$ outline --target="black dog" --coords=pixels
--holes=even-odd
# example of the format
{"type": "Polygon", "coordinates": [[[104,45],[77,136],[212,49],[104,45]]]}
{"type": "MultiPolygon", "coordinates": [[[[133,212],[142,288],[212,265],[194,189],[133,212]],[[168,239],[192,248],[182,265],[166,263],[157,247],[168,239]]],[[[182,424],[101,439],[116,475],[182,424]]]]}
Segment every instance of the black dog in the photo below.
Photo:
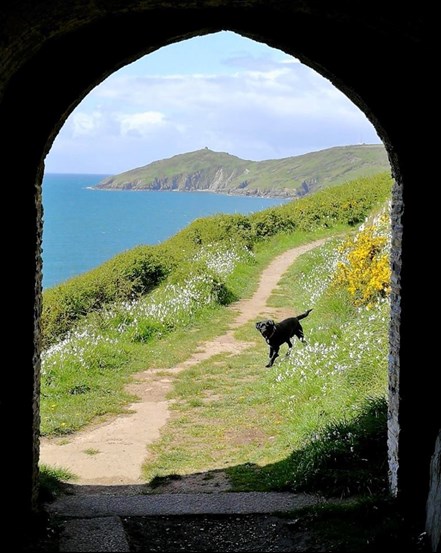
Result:
{"type": "Polygon", "coordinates": [[[296,317],[287,318],[279,323],[276,323],[272,320],[261,321],[256,323],[256,327],[265,339],[270,348],[269,355],[270,360],[266,367],[271,367],[278,356],[280,347],[283,343],[287,343],[289,347],[287,354],[288,356],[293,346],[290,339],[296,335],[301,342],[306,343],[304,336],[303,329],[299,321],[308,316],[312,309],[309,309],[304,313],[296,317]]]}

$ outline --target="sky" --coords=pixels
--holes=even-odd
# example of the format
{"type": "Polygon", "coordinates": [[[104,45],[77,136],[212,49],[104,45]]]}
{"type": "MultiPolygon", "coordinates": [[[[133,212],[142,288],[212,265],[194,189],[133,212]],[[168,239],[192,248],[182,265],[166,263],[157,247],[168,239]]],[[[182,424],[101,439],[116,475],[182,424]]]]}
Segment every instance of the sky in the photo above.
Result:
{"type": "Polygon", "coordinates": [[[179,154],[205,148],[256,161],[294,156],[335,146],[381,142],[374,128],[364,114],[342,93],[326,79],[307,66],[285,53],[231,32],[220,32],[166,46],[120,69],[91,91],[70,115],[55,140],[45,162],[45,171],[49,173],[74,173],[115,174],[179,154]]]}

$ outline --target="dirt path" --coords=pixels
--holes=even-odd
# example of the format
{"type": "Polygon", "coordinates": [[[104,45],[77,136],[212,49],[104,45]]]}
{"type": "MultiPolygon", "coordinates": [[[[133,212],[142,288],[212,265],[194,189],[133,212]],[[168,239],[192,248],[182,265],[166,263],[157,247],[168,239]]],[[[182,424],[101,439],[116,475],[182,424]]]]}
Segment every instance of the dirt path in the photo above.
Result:
{"type": "Polygon", "coordinates": [[[198,349],[189,359],[170,369],[149,369],[136,375],[133,383],[127,388],[138,397],[139,401],[129,406],[130,414],[119,416],[102,424],[85,429],[68,438],[42,439],[40,451],[40,461],[44,464],[66,468],[78,476],[77,484],[98,485],[123,485],[143,483],[140,475],[141,467],[147,455],[148,446],[159,438],[161,428],[165,425],[170,415],[169,406],[166,396],[173,383],[174,375],[215,355],[223,353],[237,354],[250,347],[252,343],[239,341],[234,338],[234,330],[246,323],[266,317],[280,319],[292,313],[267,307],[267,301],[283,274],[300,255],[322,244],[325,240],[320,240],[288,250],[274,259],[262,273],[258,288],[251,298],[237,302],[228,308],[235,312],[236,316],[226,333],[210,341],[201,344],[198,349]]]}

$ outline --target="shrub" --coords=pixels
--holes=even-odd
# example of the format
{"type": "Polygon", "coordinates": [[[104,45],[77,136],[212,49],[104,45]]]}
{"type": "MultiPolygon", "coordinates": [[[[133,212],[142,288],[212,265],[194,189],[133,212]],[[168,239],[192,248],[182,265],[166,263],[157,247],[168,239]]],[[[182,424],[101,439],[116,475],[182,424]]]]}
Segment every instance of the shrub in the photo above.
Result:
{"type": "Polygon", "coordinates": [[[42,331],[44,348],[49,345],[72,329],[75,323],[90,312],[97,310],[110,303],[138,297],[146,293],[161,281],[170,270],[166,258],[159,257],[153,246],[140,246],[126,252],[119,254],[97,268],[47,290],[43,294],[42,331]]]}
{"type": "Polygon", "coordinates": [[[242,245],[247,247],[251,247],[254,241],[251,222],[249,216],[237,214],[230,215],[218,214],[213,216],[197,219],[181,231],[163,243],[160,247],[161,251],[165,252],[176,261],[192,257],[198,249],[210,245],[221,245],[224,243],[229,243],[233,240],[236,245],[242,245]]]}
{"type": "Polygon", "coordinates": [[[389,245],[390,241],[389,228],[389,213],[383,212],[374,223],[363,227],[354,238],[349,239],[343,243],[340,250],[343,260],[338,263],[335,278],[335,283],[347,289],[355,306],[365,305],[369,306],[380,297],[385,298],[390,292],[390,279],[391,275],[389,255],[389,245]]]}
{"type": "Polygon", "coordinates": [[[391,177],[385,173],[373,177],[361,178],[351,182],[328,188],[276,208],[273,207],[250,216],[254,241],[263,239],[282,232],[292,232],[296,230],[310,231],[322,228],[329,228],[339,225],[347,225],[354,226],[362,222],[371,210],[382,202],[390,195],[391,187],[391,177]]]}
{"type": "Polygon", "coordinates": [[[291,232],[295,230],[296,226],[295,222],[284,214],[277,208],[271,208],[255,214],[251,217],[252,220],[253,236],[255,240],[259,240],[271,237],[281,232],[291,232]]]}

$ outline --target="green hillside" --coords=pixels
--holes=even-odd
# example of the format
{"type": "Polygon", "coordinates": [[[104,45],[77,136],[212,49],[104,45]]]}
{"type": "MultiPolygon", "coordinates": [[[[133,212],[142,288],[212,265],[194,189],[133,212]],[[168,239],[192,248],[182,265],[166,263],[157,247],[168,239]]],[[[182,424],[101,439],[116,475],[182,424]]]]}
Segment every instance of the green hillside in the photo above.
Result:
{"type": "Polygon", "coordinates": [[[255,162],[241,159],[228,153],[214,152],[207,148],[190,153],[182,154],[122,173],[105,179],[96,186],[101,189],[207,191],[232,194],[299,197],[326,187],[391,170],[384,145],[358,145],[337,147],[288,158],[255,162]]]}
{"type": "Polygon", "coordinates": [[[253,296],[265,267],[281,252],[320,238],[329,238],[326,244],[301,256],[283,275],[267,304],[269,310],[288,309],[294,314],[313,306],[313,315],[306,321],[307,345],[296,344],[290,357],[282,355],[271,369],[264,368],[269,350],[250,320],[234,332],[235,339],[248,345],[233,355],[224,352],[178,373],[157,373],[161,379],[170,374],[172,416],[150,449],[143,471],[144,481],[156,487],[160,482],[201,473],[216,476],[221,466],[234,491],[290,491],[326,494],[338,497],[379,494],[386,487],[386,405],[389,306],[387,298],[389,277],[387,252],[390,242],[389,203],[392,180],[387,173],[351,182],[250,215],[216,215],[196,220],[160,245],[138,247],[120,254],[95,269],[43,292],[42,330],[44,342],[41,360],[41,436],[67,436],[91,423],[125,412],[135,398],[126,391],[133,374],[153,368],[166,371],[189,359],[200,346],[226,333],[238,312],[224,308],[235,301],[253,296]]]}

